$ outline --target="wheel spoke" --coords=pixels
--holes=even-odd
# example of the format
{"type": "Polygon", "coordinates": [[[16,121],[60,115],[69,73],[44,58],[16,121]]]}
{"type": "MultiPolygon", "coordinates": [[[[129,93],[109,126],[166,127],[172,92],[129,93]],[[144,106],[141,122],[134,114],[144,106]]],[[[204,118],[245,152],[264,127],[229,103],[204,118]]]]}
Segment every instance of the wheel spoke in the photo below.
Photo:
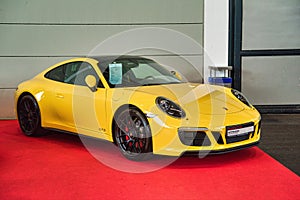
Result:
{"type": "Polygon", "coordinates": [[[32,120],[29,120],[28,127],[29,125],[29,130],[33,130],[34,128],[34,124],[32,120]]]}
{"type": "Polygon", "coordinates": [[[118,124],[117,122],[118,127],[120,128],[123,133],[128,134],[129,132],[130,127],[128,127],[128,122],[127,124],[125,120],[126,120],[125,118],[124,120],[120,120],[118,124]]]}
{"type": "Polygon", "coordinates": [[[25,124],[22,124],[25,126],[25,130],[29,131],[32,130],[30,121],[27,120],[25,124]]]}
{"type": "Polygon", "coordinates": [[[19,115],[20,120],[22,120],[26,119],[25,112],[22,110],[20,110],[19,115]]]}
{"type": "Polygon", "coordinates": [[[28,101],[26,101],[28,100],[24,101],[24,107],[27,112],[30,112],[30,105],[28,101]]]}
{"type": "Polygon", "coordinates": [[[135,143],[136,144],[134,140],[132,146],[132,151],[130,152],[135,153],[137,153],[136,147],[135,143]]]}

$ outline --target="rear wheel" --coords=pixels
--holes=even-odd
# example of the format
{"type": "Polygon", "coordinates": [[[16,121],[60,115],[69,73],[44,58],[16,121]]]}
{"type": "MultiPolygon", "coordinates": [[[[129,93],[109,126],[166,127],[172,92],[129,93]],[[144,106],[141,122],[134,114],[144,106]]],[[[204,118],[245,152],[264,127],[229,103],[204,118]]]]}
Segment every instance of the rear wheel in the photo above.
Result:
{"type": "Polygon", "coordinates": [[[43,130],[41,126],[41,122],[40,111],[37,103],[35,99],[30,95],[26,95],[20,98],[17,108],[18,119],[21,130],[23,131],[25,135],[30,136],[35,136],[39,135],[43,133],[43,130]]]}
{"type": "Polygon", "coordinates": [[[134,108],[129,108],[124,110],[117,116],[115,120],[115,128],[114,132],[115,140],[120,149],[122,153],[126,158],[131,160],[140,161],[149,159],[152,155],[152,141],[150,128],[147,120],[143,114],[134,108]]]}

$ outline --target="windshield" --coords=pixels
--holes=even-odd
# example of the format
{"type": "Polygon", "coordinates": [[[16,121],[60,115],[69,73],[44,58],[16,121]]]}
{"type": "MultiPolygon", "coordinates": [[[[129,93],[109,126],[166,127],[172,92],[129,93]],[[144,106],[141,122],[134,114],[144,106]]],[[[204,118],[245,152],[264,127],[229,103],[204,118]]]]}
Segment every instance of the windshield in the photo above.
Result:
{"type": "Polygon", "coordinates": [[[160,65],[154,61],[149,59],[141,58],[129,57],[131,58],[119,58],[111,62],[101,63],[100,60],[98,65],[110,87],[131,87],[142,86],[155,85],[168,84],[172,84],[183,83],[177,77],[160,65]]]}

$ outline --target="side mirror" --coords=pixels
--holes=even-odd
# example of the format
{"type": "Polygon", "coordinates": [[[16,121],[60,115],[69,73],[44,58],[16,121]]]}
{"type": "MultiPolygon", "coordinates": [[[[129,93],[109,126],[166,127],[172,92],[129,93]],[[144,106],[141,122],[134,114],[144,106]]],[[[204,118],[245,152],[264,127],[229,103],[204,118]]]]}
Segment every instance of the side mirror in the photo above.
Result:
{"type": "Polygon", "coordinates": [[[172,75],[174,75],[177,79],[182,80],[182,78],[180,74],[178,72],[174,71],[170,71],[172,75]]]}
{"type": "Polygon", "coordinates": [[[97,81],[95,77],[96,76],[91,75],[87,75],[85,79],[85,82],[86,84],[92,92],[98,91],[97,90],[97,81]]]}

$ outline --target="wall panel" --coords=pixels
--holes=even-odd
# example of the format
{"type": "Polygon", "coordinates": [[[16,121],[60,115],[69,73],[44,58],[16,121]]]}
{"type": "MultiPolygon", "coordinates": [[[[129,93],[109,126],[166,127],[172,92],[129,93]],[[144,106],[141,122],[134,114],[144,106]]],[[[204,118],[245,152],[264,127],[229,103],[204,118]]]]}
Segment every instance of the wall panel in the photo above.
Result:
{"type": "MultiPolygon", "coordinates": [[[[70,25],[66,26],[54,25],[49,26],[49,25],[44,26],[38,25],[0,25],[0,56],[63,56],[86,55],[95,47],[100,43],[111,36],[130,29],[148,27],[153,27],[148,25],[137,25],[131,26],[121,25],[117,26],[101,25],[86,26],[84,25],[70,25]]],[[[154,27],[162,28],[166,28],[181,32],[194,39],[200,44],[202,44],[203,32],[203,24],[192,25],[157,25],[154,27]]],[[[185,52],[193,54],[194,52],[185,52]]]]}
{"type": "Polygon", "coordinates": [[[278,57],[244,57],[242,61],[243,68],[242,75],[242,90],[250,101],[254,104],[259,105],[273,105],[300,104],[300,69],[299,65],[300,61],[300,56],[286,56],[282,57],[280,56],[278,57]]]}
{"type": "Polygon", "coordinates": [[[178,0],[128,0],[124,1],[116,0],[88,0],[84,1],[80,0],[53,0],[49,1],[33,0],[1,0],[0,22],[5,23],[31,23],[70,24],[122,24],[128,24],[139,23],[143,24],[148,23],[203,23],[203,0],[190,0],[186,1],[178,0]]]}
{"type": "Polygon", "coordinates": [[[64,60],[71,58],[72,57],[0,57],[0,88],[16,88],[19,83],[32,78],[37,74],[44,70],[52,65],[64,60]]]}
{"type": "Polygon", "coordinates": [[[243,3],[243,46],[243,50],[273,49],[291,49],[296,48],[300,49],[300,39],[299,35],[300,31],[300,0],[244,0],[243,3]]]}

